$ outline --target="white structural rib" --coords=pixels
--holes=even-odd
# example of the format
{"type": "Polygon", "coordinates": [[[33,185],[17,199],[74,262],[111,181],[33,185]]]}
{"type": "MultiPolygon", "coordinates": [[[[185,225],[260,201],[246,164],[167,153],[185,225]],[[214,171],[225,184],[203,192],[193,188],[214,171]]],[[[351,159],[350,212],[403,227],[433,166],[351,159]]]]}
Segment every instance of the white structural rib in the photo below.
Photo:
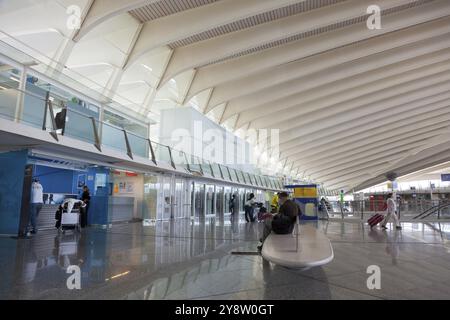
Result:
{"type": "MultiPolygon", "coordinates": [[[[271,137],[258,142],[258,152],[265,153],[260,159],[271,158],[282,166],[284,172],[299,173],[328,188],[348,190],[370,186],[385,181],[387,172],[394,171],[399,175],[450,160],[450,0],[139,0],[85,0],[81,28],[65,37],[55,35],[53,49],[51,37],[43,47],[41,31],[30,33],[30,21],[14,23],[12,35],[23,44],[54,58],[51,64],[66,66],[91,81],[99,83],[97,90],[110,93],[115,103],[124,98],[139,102],[125,105],[126,113],[147,112],[151,107],[157,113],[162,108],[196,105],[199,110],[240,135],[263,137],[260,129],[279,129],[278,145],[269,144],[271,137]],[[367,7],[377,4],[381,9],[381,29],[371,30],[367,25],[367,7]],[[132,84],[147,84],[145,90],[132,84]]],[[[61,30],[66,27],[66,7],[57,0],[48,0],[57,3],[49,13],[45,4],[33,4],[33,23],[39,25],[39,30],[61,30]],[[56,17],[49,22],[48,16],[56,17]]],[[[7,18],[15,17],[14,6],[7,6],[7,18]]]]}
{"type": "Polygon", "coordinates": [[[445,0],[439,0],[423,6],[419,8],[414,8],[384,17],[383,22],[383,28],[379,30],[369,30],[365,22],[352,26],[291,43],[278,47],[260,52],[258,54],[250,55],[228,61],[218,64],[213,64],[205,67],[199,68],[189,91],[191,93],[199,92],[205,89],[230,81],[237,80],[252,74],[256,74],[262,71],[276,67],[282,64],[288,63],[346,45],[385,34],[442,17],[450,15],[450,2],[445,0]]]}
{"type": "Polygon", "coordinates": [[[82,24],[80,29],[74,38],[74,41],[78,41],[90,31],[94,28],[107,20],[112,18],[116,16],[127,12],[136,8],[142,7],[142,6],[160,1],[161,0],[94,0],[82,24]]]}
{"type": "Polygon", "coordinates": [[[269,70],[234,81],[229,82],[216,86],[208,105],[208,110],[210,110],[215,106],[225,102],[263,90],[267,88],[293,80],[321,70],[325,70],[331,67],[356,60],[385,51],[407,45],[409,40],[414,51],[427,50],[427,42],[420,44],[415,42],[430,38],[432,36],[438,36],[448,32],[449,19],[429,24],[429,28],[415,28],[417,32],[406,30],[395,32],[384,37],[375,38],[360,42],[354,45],[348,46],[313,56],[294,62],[281,65],[269,70]]]}
{"type": "Polygon", "coordinates": [[[227,110],[232,110],[224,115],[224,119],[238,112],[241,116],[237,124],[238,128],[252,120],[252,127],[271,127],[265,121],[276,113],[299,108],[305,103],[322,97],[327,96],[365,84],[431,65],[448,59],[450,40],[450,34],[445,37],[438,37],[434,43],[428,42],[428,46],[413,45],[361,59],[334,67],[317,73],[311,74],[294,81],[281,85],[274,86],[243,98],[230,101],[227,110]],[[273,95],[268,96],[266,92],[273,92],[273,95]]]}
{"type": "MultiPolygon", "coordinates": [[[[134,63],[137,59],[146,53],[154,49],[214,28],[235,21],[247,18],[271,10],[304,1],[292,0],[231,0],[223,0],[191,10],[185,11],[159,19],[145,22],[140,35],[125,67],[127,67],[134,63]]],[[[177,59],[176,54],[173,59],[177,59]]]]}
{"type": "MultiPolygon", "coordinates": [[[[364,16],[367,9],[374,2],[370,0],[353,0],[304,13],[267,23],[262,24],[252,28],[232,33],[184,47],[176,49],[173,57],[163,78],[162,83],[164,83],[178,74],[189,69],[201,67],[211,62],[216,61],[253,48],[285,38],[345,21],[351,19],[364,16]]],[[[376,2],[383,10],[403,5],[411,2],[411,0],[380,0],[376,2]]]]}

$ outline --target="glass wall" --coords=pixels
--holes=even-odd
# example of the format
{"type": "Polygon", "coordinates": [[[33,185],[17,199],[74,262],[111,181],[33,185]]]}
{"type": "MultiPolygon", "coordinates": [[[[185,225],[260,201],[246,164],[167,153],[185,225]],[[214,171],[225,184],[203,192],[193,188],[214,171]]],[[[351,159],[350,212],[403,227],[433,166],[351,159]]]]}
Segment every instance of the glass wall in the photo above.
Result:
{"type": "Polygon", "coordinates": [[[187,159],[187,158],[184,152],[176,150],[172,150],[172,158],[174,162],[177,169],[183,168],[186,172],[188,170],[189,166],[187,159]]]}
{"type": "Polygon", "coordinates": [[[219,165],[215,163],[213,163],[211,164],[214,176],[216,178],[222,179],[225,178],[225,177],[222,178],[221,171],[219,165]]]}
{"type": "Polygon", "coordinates": [[[159,184],[157,176],[145,175],[144,178],[144,192],[143,215],[143,219],[156,219],[157,209],[157,200],[158,190],[160,190],[159,184]]]}
{"type": "Polygon", "coordinates": [[[215,214],[214,209],[214,185],[206,185],[206,214],[209,215],[213,215],[215,214]]]}
{"type": "Polygon", "coordinates": [[[195,213],[195,218],[204,217],[204,208],[205,202],[204,204],[205,192],[205,184],[195,183],[194,192],[194,198],[195,204],[194,202],[195,213]]]}
{"type": "Polygon", "coordinates": [[[230,202],[232,195],[232,188],[230,187],[224,187],[224,213],[229,213],[231,212],[230,207],[230,202]]]}
{"type": "Polygon", "coordinates": [[[171,164],[171,158],[170,154],[169,149],[167,146],[156,143],[153,142],[152,145],[155,155],[157,163],[160,162],[164,162],[168,164],[171,164]]]}
{"type": "Polygon", "coordinates": [[[220,186],[216,186],[216,214],[220,215],[224,213],[224,187],[220,186]]]}
{"type": "Polygon", "coordinates": [[[247,199],[246,191],[247,190],[243,188],[239,188],[239,195],[240,199],[239,204],[239,211],[242,212],[244,211],[245,203],[247,199]]]}
{"type": "Polygon", "coordinates": [[[0,117],[2,117],[10,120],[14,120],[16,111],[17,101],[19,94],[20,79],[22,74],[20,70],[0,61],[0,117]]]}
{"type": "Polygon", "coordinates": [[[61,117],[61,121],[57,121],[57,126],[58,132],[76,138],[92,142],[93,131],[91,122],[89,118],[92,117],[96,120],[99,120],[99,112],[100,108],[81,99],[75,95],[63,89],[44,80],[32,75],[28,75],[26,82],[25,89],[27,93],[24,99],[24,105],[22,121],[38,127],[42,127],[45,115],[45,123],[47,129],[53,129],[49,112],[49,110],[45,111],[47,95],[53,108],[54,117],[59,118],[58,113],[61,117]]]}
{"type": "MultiPolygon", "coordinates": [[[[127,137],[133,155],[150,159],[150,148],[148,142],[148,125],[128,117],[119,111],[103,110],[100,106],[87,101],[93,101],[86,97],[81,99],[82,94],[75,94],[64,86],[46,81],[46,77],[31,69],[24,78],[19,68],[0,62],[0,116],[12,120],[16,115],[17,106],[21,105],[19,98],[23,95],[23,109],[20,120],[35,127],[50,130],[56,130],[57,133],[93,144],[96,143],[96,133],[98,133],[101,145],[107,148],[112,148],[126,154],[128,151],[126,141],[127,137]],[[48,104],[52,106],[56,129],[53,124],[48,104]],[[22,95],[20,91],[22,78],[24,81],[22,86],[25,90],[22,95]]],[[[187,169],[188,163],[191,170],[201,172],[206,175],[235,182],[256,185],[261,185],[257,177],[249,173],[205,161],[197,157],[193,157],[173,150],[171,159],[169,147],[162,145],[153,142],[156,160],[170,165],[173,157],[175,165],[187,169]]],[[[281,187],[277,180],[277,188],[281,187]]],[[[272,184],[272,189],[276,186],[272,184]]]]}
{"type": "Polygon", "coordinates": [[[103,145],[107,147],[115,149],[124,153],[127,153],[127,149],[126,144],[124,133],[122,129],[107,124],[103,124],[102,133],[102,145],[103,145]]]}
{"type": "Polygon", "coordinates": [[[148,127],[138,123],[130,119],[129,119],[105,109],[104,114],[104,123],[108,123],[132,133],[141,137],[146,138],[148,137],[148,127]]]}
{"type": "Polygon", "coordinates": [[[150,158],[149,147],[148,140],[142,137],[129,132],[128,131],[127,135],[132,153],[135,155],[148,159],[150,158]]]}

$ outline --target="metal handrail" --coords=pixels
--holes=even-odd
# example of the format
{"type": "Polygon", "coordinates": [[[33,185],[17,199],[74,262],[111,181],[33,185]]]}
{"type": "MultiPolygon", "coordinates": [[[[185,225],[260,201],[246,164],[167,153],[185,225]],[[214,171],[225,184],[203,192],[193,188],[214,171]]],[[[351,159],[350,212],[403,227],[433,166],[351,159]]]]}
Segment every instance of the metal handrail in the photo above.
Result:
{"type": "Polygon", "coordinates": [[[436,205],[432,207],[427,209],[421,213],[414,217],[412,218],[415,219],[416,219],[420,217],[425,214],[426,214],[430,211],[434,211],[438,206],[439,208],[439,204],[437,205],[436,205]]]}
{"type": "Polygon", "coordinates": [[[436,206],[430,209],[434,209],[432,211],[428,213],[426,212],[423,213],[414,218],[415,219],[418,217],[420,217],[420,219],[424,219],[433,214],[437,212],[438,214],[438,219],[440,219],[440,211],[445,208],[448,207],[450,207],[450,203],[445,203],[436,206]],[[427,215],[424,215],[425,214],[427,215]],[[423,215],[425,216],[422,216],[423,215]]]}

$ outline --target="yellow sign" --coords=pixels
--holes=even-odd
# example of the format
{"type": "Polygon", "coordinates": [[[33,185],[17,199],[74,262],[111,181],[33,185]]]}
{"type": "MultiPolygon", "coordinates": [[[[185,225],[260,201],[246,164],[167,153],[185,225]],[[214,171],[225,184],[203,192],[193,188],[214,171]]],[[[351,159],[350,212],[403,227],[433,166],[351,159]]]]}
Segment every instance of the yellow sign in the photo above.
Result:
{"type": "Polygon", "coordinates": [[[310,187],[307,187],[303,188],[294,188],[294,197],[297,198],[316,198],[317,196],[317,188],[310,187]]]}

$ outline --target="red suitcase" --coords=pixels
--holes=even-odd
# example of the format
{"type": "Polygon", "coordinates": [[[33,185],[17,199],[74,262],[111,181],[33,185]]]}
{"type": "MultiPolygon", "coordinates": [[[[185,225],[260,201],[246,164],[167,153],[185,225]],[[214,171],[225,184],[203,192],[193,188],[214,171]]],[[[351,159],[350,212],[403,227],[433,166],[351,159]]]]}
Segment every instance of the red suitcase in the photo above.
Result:
{"type": "Polygon", "coordinates": [[[384,220],[384,216],[380,214],[376,214],[373,216],[367,221],[370,227],[372,228],[384,220]]]}

